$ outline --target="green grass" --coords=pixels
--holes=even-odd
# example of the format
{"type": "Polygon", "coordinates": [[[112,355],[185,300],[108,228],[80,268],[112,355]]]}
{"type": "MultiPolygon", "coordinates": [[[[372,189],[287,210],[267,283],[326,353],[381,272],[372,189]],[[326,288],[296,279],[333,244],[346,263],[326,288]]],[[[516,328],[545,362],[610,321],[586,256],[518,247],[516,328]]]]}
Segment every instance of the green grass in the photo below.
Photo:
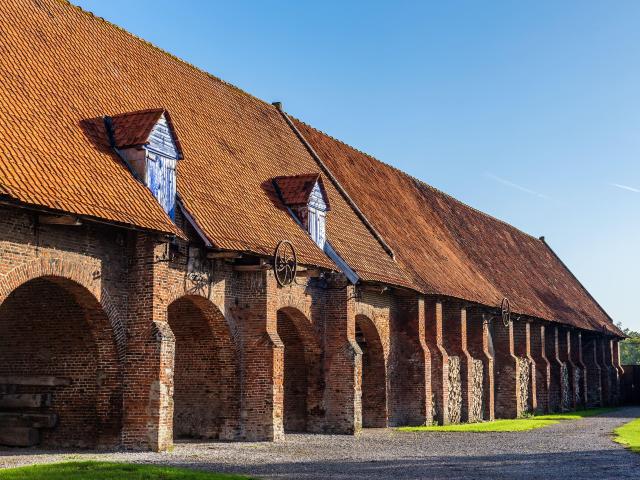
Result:
{"type": "Polygon", "coordinates": [[[552,414],[546,415],[535,416],[534,418],[542,420],[576,420],[587,417],[598,415],[609,412],[613,410],[613,408],[607,407],[598,407],[600,408],[595,408],[579,410],[573,412],[559,413],[552,414]]]}
{"type": "Polygon", "coordinates": [[[610,408],[594,408],[565,413],[561,413],[506,420],[498,420],[487,422],[448,425],[444,426],[431,426],[401,427],[397,429],[404,432],[518,432],[531,430],[548,426],[567,420],[577,420],[583,418],[601,414],[613,410],[610,408]]]}
{"type": "Polygon", "coordinates": [[[615,435],[614,440],[616,442],[626,446],[627,448],[636,453],[640,453],[640,417],[614,430],[615,435]]]}
{"type": "Polygon", "coordinates": [[[186,469],[159,466],[103,462],[67,462],[63,463],[46,464],[0,470],[0,479],[5,480],[118,480],[247,480],[251,477],[203,472],[186,469]]]}

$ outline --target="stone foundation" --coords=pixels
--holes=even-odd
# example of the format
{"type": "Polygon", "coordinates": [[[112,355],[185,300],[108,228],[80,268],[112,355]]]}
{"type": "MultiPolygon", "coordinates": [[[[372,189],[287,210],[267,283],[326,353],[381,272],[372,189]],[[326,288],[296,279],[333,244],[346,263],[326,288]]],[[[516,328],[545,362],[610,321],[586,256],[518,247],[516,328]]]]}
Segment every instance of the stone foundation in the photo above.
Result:
{"type": "Polygon", "coordinates": [[[529,413],[531,413],[531,401],[529,393],[530,391],[531,375],[530,364],[528,359],[524,357],[518,357],[517,359],[519,376],[518,374],[518,389],[520,400],[520,405],[518,415],[519,417],[529,413]]]}
{"type": "Polygon", "coordinates": [[[471,383],[472,387],[471,402],[469,408],[469,422],[476,422],[483,419],[483,384],[484,380],[483,375],[483,361],[473,358],[470,370],[470,374],[472,379],[471,383]]]}
{"type": "Polygon", "coordinates": [[[564,362],[560,366],[560,376],[561,384],[560,393],[561,391],[560,407],[561,411],[567,411],[571,409],[572,401],[570,379],[568,365],[564,362]]]}
{"type": "Polygon", "coordinates": [[[460,358],[456,356],[451,356],[449,359],[449,365],[448,386],[449,392],[448,407],[449,423],[460,423],[462,414],[462,403],[461,380],[460,358]]]}
{"type": "Polygon", "coordinates": [[[578,405],[582,404],[583,392],[582,384],[583,380],[583,370],[579,367],[575,367],[574,372],[573,384],[574,386],[574,394],[575,404],[578,405]]]}

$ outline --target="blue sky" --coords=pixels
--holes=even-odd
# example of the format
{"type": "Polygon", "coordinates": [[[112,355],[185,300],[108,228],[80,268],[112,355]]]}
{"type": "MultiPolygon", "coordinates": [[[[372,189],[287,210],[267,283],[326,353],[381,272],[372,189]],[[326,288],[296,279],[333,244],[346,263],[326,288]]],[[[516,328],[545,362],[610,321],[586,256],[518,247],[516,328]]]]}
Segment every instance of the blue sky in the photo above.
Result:
{"type": "Polygon", "coordinates": [[[408,172],[470,204],[547,241],[616,321],[640,331],[640,318],[634,304],[640,293],[640,1],[540,1],[521,2],[433,1],[322,1],[256,1],[74,0],[79,5],[267,101],[282,100],[287,111],[338,138],[408,172]]]}

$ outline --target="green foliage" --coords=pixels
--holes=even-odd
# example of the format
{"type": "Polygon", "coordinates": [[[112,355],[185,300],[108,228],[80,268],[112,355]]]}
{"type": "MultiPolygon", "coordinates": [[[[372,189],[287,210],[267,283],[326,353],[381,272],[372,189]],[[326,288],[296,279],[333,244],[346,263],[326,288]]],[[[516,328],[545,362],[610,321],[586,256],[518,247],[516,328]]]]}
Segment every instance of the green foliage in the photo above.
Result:
{"type": "Polygon", "coordinates": [[[159,466],[103,462],[67,462],[65,463],[47,464],[1,470],[0,479],[5,480],[119,480],[249,480],[248,476],[230,475],[197,471],[186,469],[159,466]]]}
{"type": "Polygon", "coordinates": [[[614,430],[615,436],[613,440],[625,446],[635,453],[640,453],[640,417],[614,430]]]}
{"type": "Polygon", "coordinates": [[[618,324],[618,326],[628,338],[620,342],[620,356],[622,365],[640,365],[640,333],[631,330],[627,328],[623,328],[621,324],[618,324]]]}
{"type": "Polygon", "coordinates": [[[593,408],[573,412],[534,416],[530,416],[518,419],[506,420],[497,420],[490,422],[485,422],[439,426],[401,427],[397,429],[404,432],[517,432],[530,430],[544,427],[558,423],[565,420],[575,420],[605,413],[614,409],[610,408],[593,408]]]}

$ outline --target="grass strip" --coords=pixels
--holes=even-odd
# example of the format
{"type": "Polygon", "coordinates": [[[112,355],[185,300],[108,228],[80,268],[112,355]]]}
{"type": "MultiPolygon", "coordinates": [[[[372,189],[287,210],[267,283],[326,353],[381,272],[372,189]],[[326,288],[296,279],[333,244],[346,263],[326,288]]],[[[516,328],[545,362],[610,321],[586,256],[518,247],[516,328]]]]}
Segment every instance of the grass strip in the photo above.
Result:
{"type": "Polygon", "coordinates": [[[633,452],[640,453],[640,417],[614,430],[614,441],[623,445],[633,452]]]}
{"type": "Polygon", "coordinates": [[[594,408],[592,409],[579,410],[572,412],[560,413],[527,417],[516,419],[504,419],[487,422],[453,424],[442,426],[437,425],[431,426],[401,427],[397,430],[405,432],[477,432],[481,433],[486,432],[517,432],[526,431],[549,426],[567,420],[577,420],[583,418],[602,414],[614,410],[611,408],[594,408]]]}
{"type": "Polygon", "coordinates": [[[97,462],[88,461],[84,462],[70,462],[36,465],[0,470],[0,479],[5,480],[119,480],[250,480],[251,477],[198,471],[187,469],[161,466],[107,462],[97,462]]]}

